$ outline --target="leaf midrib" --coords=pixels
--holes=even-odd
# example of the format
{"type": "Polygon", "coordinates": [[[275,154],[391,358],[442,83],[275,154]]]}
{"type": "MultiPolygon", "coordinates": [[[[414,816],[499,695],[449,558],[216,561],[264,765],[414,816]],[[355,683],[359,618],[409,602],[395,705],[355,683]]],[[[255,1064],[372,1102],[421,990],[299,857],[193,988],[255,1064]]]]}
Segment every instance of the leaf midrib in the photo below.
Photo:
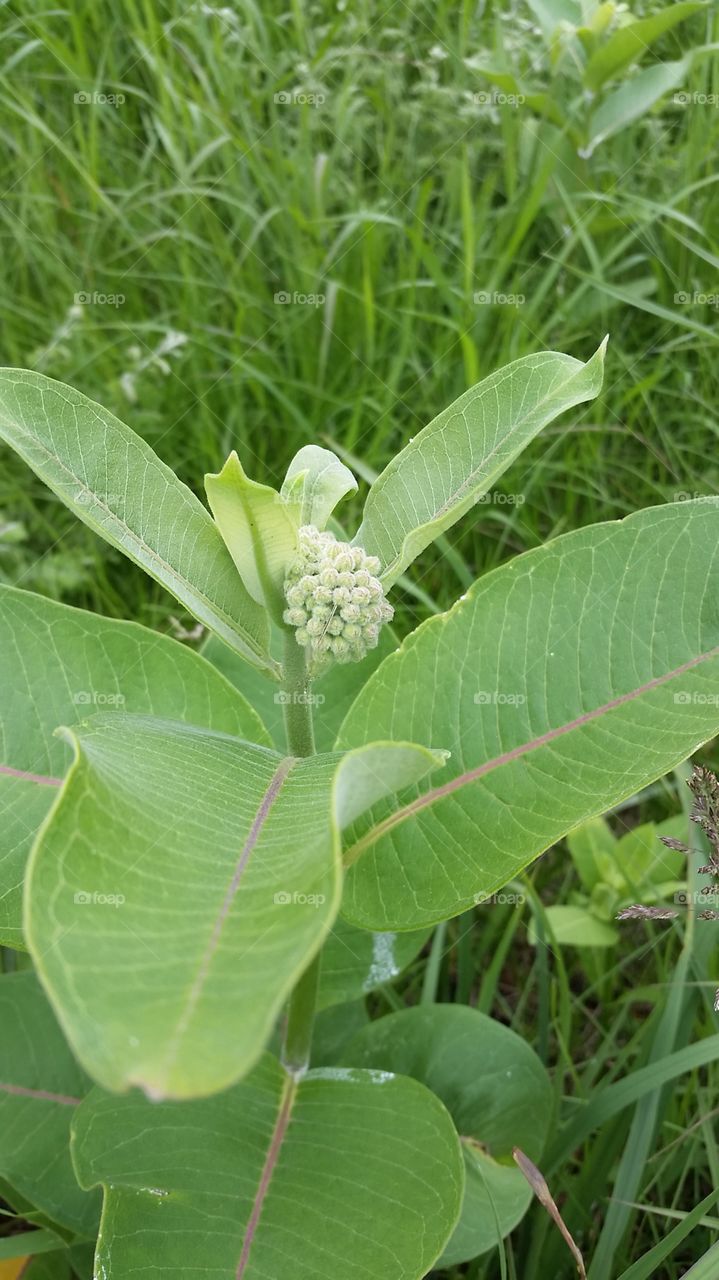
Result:
{"type": "Polygon", "coordinates": [[[289,756],[282,759],[265,790],[245,840],[215,920],[208,940],[199,962],[195,976],[186,996],[174,1031],[169,1042],[164,1064],[165,1071],[168,1075],[175,1064],[181,1041],[188,1028],[208,978],[212,962],[220,945],[221,936],[248,863],[261,837],[264,826],[288,776],[298,762],[298,758],[289,756]]]}
{"type": "Polygon", "coordinates": [[[344,863],[348,868],[372,845],[399,825],[458,790],[491,772],[522,757],[628,703],[713,658],[719,656],[719,645],[712,649],[645,683],[561,725],[548,730],[528,742],[519,745],[465,772],[416,798],[381,821],[345,852],[344,863]]]}
{"type": "MultiPolygon", "coordinates": [[[[167,561],[138,534],[92,490],[88,488],[86,481],[82,479],[23,424],[20,429],[46,457],[48,463],[52,463],[72,481],[92,495],[94,505],[102,510],[120,529],[124,530],[130,543],[144,551],[153,563],[157,565],[195,596],[208,610],[222,620],[231,631],[240,634],[250,650],[262,661],[263,668],[272,670],[261,647],[239,622],[208,597],[196,584],[192,583],[167,561]]],[[[190,502],[190,508],[195,518],[202,518],[203,506],[198,504],[199,510],[190,502]]],[[[70,509],[82,520],[73,503],[70,509]]],[[[121,550],[126,551],[122,544],[122,539],[118,538],[121,550]]],[[[56,493],[54,486],[47,480],[48,486],[56,493]]],[[[11,425],[19,426],[11,420],[11,425]]],[[[61,500],[66,501],[59,493],[61,500]]]]}
{"type": "Polygon", "coordinates": [[[265,1201],[287,1131],[299,1086],[299,1079],[287,1073],[285,1079],[280,1100],[280,1105],[245,1231],[241,1252],[236,1273],[236,1280],[243,1280],[249,1260],[250,1253],[265,1201]]]}
{"type": "MultiPolygon", "coordinates": [[[[468,476],[437,510],[431,518],[405,535],[401,545],[391,563],[383,568],[382,578],[393,571],[397,563],[401,561],[405,546],[414,534],[436,523],[464,498],[467,490],[471,488],[480,472],[487,467],[498,452],[516,437],[530,416],[528,412],[524,417],[520,418],[514,425],[481,460],[468,476]]],[[[581,371],[586,369],[588,365],[578,362],[579,368],[574,367],[570,376],[556,386],[534,405],[531,413],[537,413],[555,396],[561,393],[581,371]]],[[[388,467],[384,483],[381,476],[376,483],[375,493],[380,494],[397,468],[393,466],[392,471],[388,467]]],[[[450,420],[449,416],[438,430],[442,432],[450,420]]],[[[539,361],[532,371],[534,373],[543,366],[539,361]]],[[[457,415],[465,413],[463,408],[457,415]]],[[[493,475],[486,478],[491,481],[493,475]]]]}

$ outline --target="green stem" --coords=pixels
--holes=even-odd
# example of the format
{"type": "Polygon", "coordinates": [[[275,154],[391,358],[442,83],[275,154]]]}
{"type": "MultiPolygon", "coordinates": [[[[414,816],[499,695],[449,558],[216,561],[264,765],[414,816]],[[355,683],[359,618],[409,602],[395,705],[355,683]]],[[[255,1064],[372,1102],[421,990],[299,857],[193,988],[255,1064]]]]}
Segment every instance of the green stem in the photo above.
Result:
{"type": "Polygon", "coordinates": [[[288,750],[293,756],[306,757],[314,754],[315,750],[310,679],[308,675],[305,650],[295,641],[294,632],[286,635],[285,642],[283,675],[284,713],[288,750]]]}
{"type": "MultiPolygon", "coordinates": [[[[294,634],[288,634],[285,639],[283,689],[285,694],[284,713],[288,750],[293,756],[306,757],[315,753],[311,689],[311,682],[308,675],[305,650],[295,642],[294,634]]],[[[282,1054],[282,1061],[285,1068],[294,1075],[301,1074],[309,1064],[321,958],[321,951],[311,962],[298,981],[290,997],[282,1054]]]]}
{"type": "Polygon", "coordinates": [[[436,1002],[442,961],[444,954],[448,924],[446,920],[436,926],[430,952],[425,971],[420,1003],[426,1005],[436,1002]]]}
{"type": "Polygon", "coordinates": [[[309,1063],[319,977],[321,951],[309,965],[296,985],[290,999],[282,1055],[282,1061],[285,1068],[295,1076],[305,1070],[309,1063]]]}

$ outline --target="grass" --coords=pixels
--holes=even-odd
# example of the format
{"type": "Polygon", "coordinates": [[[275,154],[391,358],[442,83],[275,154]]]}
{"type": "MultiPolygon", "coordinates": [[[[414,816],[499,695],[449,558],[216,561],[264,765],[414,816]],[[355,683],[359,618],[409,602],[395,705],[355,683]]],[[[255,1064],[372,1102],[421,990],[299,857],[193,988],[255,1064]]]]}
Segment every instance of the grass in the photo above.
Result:
{"type": "MultiPolygon", "coordinates": [[[[603,396],[545,433],[502,480],[501,492],[420,559],[398,615],[403,630],[450,601],[479,573],[557,533],[663,501],[717,490],[715,295],[719,293],[719,227],[716,165],[719,108],[665,99],[582,159],[569,134],[585,127],[588,105],[577,89],[571,53],[554,58],[525,3],[315,3],[164,4],[157,0],[73,0],[65,10],[14,0],[4,5],[0,52],[0,127],[3,136],[0,279],[1,363],[36,367],[100,399],[144,435],[194,489],[235,446],[251,475],[278,482],[296,448],[320,436],[378,471],[403,441],[468,385],[519,355],[551,346],[586,359],[608,330],[611,342],[603,396]],[[532,108],[479,104],[473,96],[491,87],[478,64],[506,68],[558,107],[554,122],[532,108]],[[515,303],[476,301],[482,293],[515,297],[515,303]],[[114,96],[117,101],[76,102],[77,94],[114,96]],[[276,301],[282,293],[315,301],[276,301]]],[[[527,947],[524,915],[512,908],[488,907],[448,925],[444,951],[422,960],[387,998],[419,999],[424,982],[442,999],[468,1000],[506,1020],[536,1045],[550,1066],[567,1121],[610,1084],[718,1031],[711,1007],[711,927],[631,925],[599,987],[587,977],[578,952],[527,947]]],[[[618,1280],[719,1184],[715,1107],[719,1077],[710,1064],[665,1081],[610,1119],[546,1172],[569,1225],[591,1262],[589,1280],[618,1280]]],[[[132,616],[165,631],[177,606],[144,576],[78,524],[17,461],[4,455],[0,481],[0,577],[112,616],[132,616]]],[[[538,1205],[503,1247],[460,1272],[471,1280],[562,1280],[575,1274],[570,1255],[538,1205]]],[[[710,1205],[690,1235],[645,1275],[675,1280],[715,1246],[719,1208],[710,1205]]],[[[657,44],[643,65],[719,39],[714,3],[657,44]]],[[[536,866],[530,882],[540,901],[565,901],[574,882],[560,849],[536,866]]],[[[677,812],[682,788],[671,779],[617,821],[677,812]]],[[[719,93],[716,57],[697,57],[685,86],[697,95],[719,93]]]]}

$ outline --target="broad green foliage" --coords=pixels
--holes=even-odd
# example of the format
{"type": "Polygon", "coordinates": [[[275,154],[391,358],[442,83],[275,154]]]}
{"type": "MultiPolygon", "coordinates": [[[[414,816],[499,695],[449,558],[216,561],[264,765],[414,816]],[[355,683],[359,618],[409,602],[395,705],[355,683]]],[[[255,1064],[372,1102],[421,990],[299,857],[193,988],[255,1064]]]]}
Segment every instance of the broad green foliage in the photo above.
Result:
{"type": "Polygon", "coordinates": [[[462,1200],[463,1174],[457,1134],[441,1102],[417,1082],[376,1071],[313,1070],[298,1083],[268,1054],[242,1083],[218,1098],[180,1104],[151,1104],[136,1096],[116,1099],[93,1092],[78,1114],[74,1134],[74,1157],[80,1182],[88,1188],[102,1182],[106,1190],[97,1268],[105,1280],[134,1280],[146,1275],[148,1258],[160,1258],[167,1273],[185,1280],[205,1280],[209,1269],[218,1280],[400,1280],[420,1280],[438,1257],[456,1222],[462,1200]]]}
{"type": "Polygon", "coordinates": [[[311,525],[323,531],[335,507],[342,498],[358,489],[357,483],[351,471],[329,450],[313,445],[307,445],[300,449],[289,466],[281,490],[281,496],[289,503],[296,504],[299,525],[311,525]]]}
{"type": "MultiPolygon", "coordinates": [[[[489,63],[481,55],[476,65],[484,77],[520,99],[535,116],[546,147],[561,147],[554,125],[571,139],[573,151],[561,156],[563,184],[578,178],[578,190],[587,189],[587,177],[581,170],[573,171],[577,159],[586,161],[600,144],[646,114],[686,80],[697,57],[715,51],[716,45],[696,45],[676,61],[655,56],[654,44],[689,18],[707,9],[706,3],[680,2],[662,6],[657,13],[634,19],[622,5],[613,2],[581,4],[576,0],[528,0],[545,37],[551,81],[549,93],[523,79],[527,67],[520,63],[522,75],[505,65],[498,66],[497,53],[489,63]],[[649,66],[635,72],[635,63],[652,58],[649,66]]],[[[532,58],[531,73],[537,68],[537,60],[532,58]]]]}
{"type": "Polygon", "coordinates": [[[438,416],[393,459],[371,487],[355,542],[381,561],[381,581],[387,590],[423,549],[471,508],[542,428],[565,410],[595,397],[602,384],[604,344],[586,364],[560,353],[550,352],[520,358],[469,390],[438,416]]]}
{"type": "Polygon", "coordinates": [[[596,51],[588,61],[584,75],[585,83],[590,90],[596,91],[608,80],[626,69],[631,63],[645,55],[655,41],[664,33],[705,7],[704,3],[680,2],[666,6],[658,13],[619,26],[607,40],[596,51]]]}
{"type": "Polygon", "coordinates": [[[70,735],[78,753],[50,822],[40,834],[30,869],[25,931],[35,963],[80,1061],[106,1087],[119,1090],[135,1084],[152,1096],[187,1097],[219,1090],[239,1078],[258,1057],[290,988],[321,945],[339,905],[339,829],[391,787],[401,788],[444,759],[400,744],[368,747],[344,757],[320,756],[300,761],[228,736],[163,720],[119,715],[95,717],[70,735]]]}
{"type": "MultiPolygon", "coordinates": [[[[646,905],[672,902],[675,895],[686,888],[686,859],[682,853],[663,844],[660,837],[683,839],[686,834],[686,820],[680,816],[659,824],[647,823],[636,827],[617,840],[603,818],[592,818],[567,836],[567,845],[581,882],[581,890],[573,894],[571,904],[549,905],[544,912],[554,943],[584,947],[607,947],[616,944],[620,935],[615,920],[619,910],[635,903],[646,905]]],[[[530,926],[530,941],[536,941],[536,930],[530,926]]]]}
{"type": "Polygon", "coordinates": [[[274,667],[267,654],[268,628],[265,613],[247,593],[218,530],[203,505],[139,436],[99,405],[73,389],[43,375],[16,369],[0,369],[0,437],[11,445],[75,514],[172,592],[194,616],[218,634],[252,664],[271,671],[274,667]]]}
{"type": "Polygon", "coordinates": [[[337,744],[351,748],[371,734],[443,745],[453,753],[438,785],[407,797],[399,810],[378,813],[355,832],[346,856],[350,865],[342,907],[348,919],[365,928],[412,929],[455,914],[491,893],[572,827],[626,798],[682,760],[719,730],[716,692],[719,675],[719,499],[649,509],[624,520],[568,534],[486,576],[450,612],[421,626],[371,679],[348,714],[337,744]]]}
{"type": "Polygon", "coordinates": [[[421,1081],[446,1104],[460,1136],[466,1172],[465,1196],[461,1218],[441,1260],[443,1265],[462,1263],[489,1249],[513,1229],[528,1207],[532,1192],[510,1157],[516,1145],[534,1160],[539,1161],[549,1130],[552,1113],[552,1092],[548,1077],[534,1052],[508,1028],[465,1006],[437,1005],[429,1008],[408,1009],[370,1023],[345,1049],[341,1060],[357,1067],[394,1071],[421,1081]]]}
{"type": "MultiPolygon", "coordinates": [[[[210,631],[200,656],[173,639],[0,587],[0,777],[1,941],[28,947],[34,970],[0,977],[0,1010],[9,1029],[0,1051],[0,1192],[48,1232],[46,1277],[66,1275],[70,1250],[92,1233],[100,1184],[106,1194],[94,1273],[106,1280],[141,1280],[149,1265],[184,1280],[420,1280],[432,1267],[461,1265],[494,1247],[523,1217],[531,1192],[510,1158],[514,1145],[541,1161],[554,1108],[540,1059],[511,1030],[464,1006],[427,1004],[442,931],[434,939],[420,1006],[370,1021],[429,938],[429,927],[488,897],[565,833],[582,882],[574,900],[549,907],[549,920],[613,940],[612,915],[628,894],[658,899],[682,882],[675,854],[650,852],[656,829],[637,829],[617,842],[597,817],[666,772],[719,730],[719,500],[677,504],[562,536],[475,582],[451,611],[422,625],[400,645],[381,621],[393,612],[383,596],[420,552],[471,508],[547,422],[599,394],[605,346],[586,363],[552,351],[522,358],[473,387],[418,434],[373,482],[352,551],[323,531],[337,503],[356,488],[353,476],[331,452],[310,444],[296,454],[280,491],[248,480],[235,454],[206,482],[212,516],[128,427],[72,390],[37,374],[0,370],[0,432],[79,516],[171,590],[210,631]],[[333,548],[330,564],[299,555],[300,541],[333,548]],[[317,678],[311,648],[332,664],[317,678]],[[378,648],[356,663],[348,660],[379,638],[378,648]],[[70,1233],[68,1257],[54,1248],[70,1233]]],[[[567,0],[534,6],[546,29],[559,16],[558,59],[568,30],[591,58],[607,24],[567,0]]]]}
{"type": "Polygon", "coordinates": [[[59,726],[71,727],[96,711],[140,713],[181,720],[267,745],[271,742],[255,710],[208,663],[178,643],[133,623],[109,620],[0,585],[0,802],[2,809],[0,828],[0,941],[16,947],[23,946],[21,919],[22,878],[30,846],[73,756],[68,744],[54,733],[59,726]]]}
{"type": "Polygon", "coordinates": [[[226,461],[222,472],[205,476],[205,487],[210,507],[245,587],[255,602],[266,608],[275,620],[279,622],[284,606],[283,583],[298,550],[298,525],[297,514],[290,505],[282,501],[271,487],[250,480],[234,451],[226,461]]]}
{"type": "Polygon", "coordinates": [[[14,1191],[61,1228],[90,1235],[95,1229],[100,1208],[97,1193],[87,1195],[78,1187],[69,1156],[70,1122],[75,1111],[91,1084],[74,1059],[33,973],[26,972],[4,975],[0,984],[0,1176],[10,1185],[9,1197],[14,1191]]]}

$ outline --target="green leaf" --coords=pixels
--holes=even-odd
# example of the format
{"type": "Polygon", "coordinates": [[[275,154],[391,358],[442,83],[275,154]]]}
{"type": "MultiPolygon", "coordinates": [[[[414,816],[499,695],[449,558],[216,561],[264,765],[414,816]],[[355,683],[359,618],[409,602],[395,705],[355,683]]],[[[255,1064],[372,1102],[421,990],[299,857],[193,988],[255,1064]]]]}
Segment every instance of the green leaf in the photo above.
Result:
{"type": "MultiPolygon", "coordinates": [[[[365,658],[358,662],[333,665],[313,683],[312,689],[315,742],[318,751],[329,751],[333,748],[340,726],[354,699],[365,685],[369,677],[387,655],[397,649],[397,641],[389,625],[381,627],[378,648],[369,651],[365,658]]],[[[286,746],[283,695],[274,682],[269,681],[258,671],[243,661],[216,636],[209,636],[202,648],[203,656],[223,673],[259,712],[278,750],[284,751],[286,746]]]]}
{"type": "Polygon", "coordinates": [[[98,1197],[80,1189],[72,1167],[69,1148],[70,1120],[91,1084],[73,1058],[33,972],[6,974],[0,978],[0,1126],[0,1174],[18,1193],[59,1226],[81,1234],[94,1233],[100,1207],[98,1197]]]}
{"type": "Polygon", "coordinates": [[[139,1280],[147,1275],[148,1258],[160,1259],[169,1276],[190,1280],[282,1280],[417,1280],[427,1274],[454,1226],[463,1194],[461,1158],[455,1130],[442,1104],[420,1084],[383,1073],[319,1069],[296,1081],[267,1054],[243,1083],[215,1098],[180,1104],[151,1104],[137,1096],[113,1098],[94,1092],[76,1115],[73,1155],[82,1185],[104,1184],[107,1190],[95,1271],[107,1280],[139,1280]]]}
{"type": "Polygon", "coordinates": [[[693,60],[692,54],[678,61],[658,63],[640,72],[607,96],[591,116],[588,145],[581,153],[588,158],[601,143],[644,115],[669,92],[684,82],[693,60]]]}
{"type": "Polygon", "coordinates": [[[333,755],[299,760],[216,733],[168,721],[121,714],[96,717],[65,736],[75,744],[76,757],[57,802],[35,845],[28,873],[26,933],[35,964],[78,1059],[101,1084],[117,1091],[137,1084],[152,1096],[187,1097],[209,1093],[233,1083],[256,1062],[290,989],[320,947],[337,911],[340,891],[339,828],[346,816],[355,817],[360,796],[370,803],[392,785],[405,786],[444,759],[425,749],[375,743],[343,758],[333,755]]]}
{"type": "Polygon", "coordinates": [[[352,473],[331,450],[314,445],[307,445],[300,449],[291,462],[280,492],[287,502],[299,505],[299,525],[312,525],[320,530],[324,530],[331,515],[340,500],[346,495],[357,491],[358,485],[352,473]]]}
{"type": "MultiPolygon", "coordinates": [[[[615,926],[600,919],[585,907],[574,905],[551,905],[544,910],[554,939],[558,945],[581,947],[608,947],[616,945],[619,939],[619,931],[615,926]]],[[[529,945],[537,945],[537,932],[533,923],[528,932],[529,945]]]]}
{"type": "Polygon", "coordinates": [[[142,713],[182,720],[269,745],[268,734],[251,705],[208,663],[182,644],[135,624],[106,619],[12,588],[0,586],[0,648],[3,676],[0,686],[0,798],[3,820],[0,826],[0,943],[22,948],[22,883],[26,861],[34,837],[51,804],[73,756],[67,744],[53,734],[58,725],[72,726],[95,710],[142,713]]]}
{"type": "Polygon", "coordinates": [[[373,933],[353,926],[341,918],[337,918],[323,948],[318,1001],[321,1008],[354,1000],[391,981],[411,963],[427,940],[429,930],[401,933],[386,932],[373,933]]]}
{"type": "Polygon", "coordinates": [[[496,891],[539,854],[581,822],[608,810],[675,766],[719,731],[719,702],[716,697],[719,668],[719,499],[705,499],[642,511],[623,521],[595,526],[563,536],[487,574],[448,614],[427,621],[378,669],[352,707],[338,738],[343,749],[374,736],[446,745],[453,754],[437,786],[413,790],[393,812],[381,806],[349,836],[343,912],[353,923],[376,930],[417,928],[457,914],[496,891]]]}
{"type": "Polygon", "coordinates": [[[562,24],[579,25],[582,20],[582,7],[581,0],[528,0],[528,6],[538,20],[546,39],[550,39],[558,26],[562,24]]]}
{"type": "Polygon", "coordinates": [[[441,413],[393,459],[370,488],[361,525],[353,541],[380,558],[384,588],[389,588],[423,549],[464,515],[489,488],[542,428],[567,409],[597,396],[602,385],[605,342],[586,364],[557,352],[545,352],[520,358],[477,384],[441,413]]]}
{"type": "Polygon", "coordinates": [[[602,817],[595,817],[582,824],[568,834],[567,843],[572,860],[576,868],[583,887],[589,892],[602,880],[604,866],[616,864],[616,841],[610,829],[602,817]]]}
{"type": "Polygon", "coordinates": [[[198,499],[156,455],[147,443],[108,411],[69,386],[40,374],[18,369],[0,369],[0,435],[77,516],[156,579],[194,615],[253,665],[277,675],[276,666],[267,655],[268,625],[265,612],[249,597],[213,520],[198,499]]]}
{"type": "Polygon", "coordinates": [[[676,2],[663,8],[653,15],[633,21],[619,27],[588,61],[584,75],[586,87],[596,92],[608,79],[617,75],[646,53],[654,42],[665,33],[697,12],[707,7],[704,3],[686,2],[676,2]]]}
{"type": "Polygon", "coordinates": [[[531,1200],[531,1190],[510,1157],[514,1146],[518,1146],[535,1160],[540,1160],[549,1129],[553,1106],[552,1089],[542,1064],[528,1045],[511,1030],[479,1012],[461,1005],[435,1005],[404,1010],[371,1022],[347,1047],[341,1060],[357,1067],[394,1071],[421,1081],[446,1104],[461,1138],[466,1170],[466,1188],[462,1214],[455,1232],[442,1257],[440,1265],[447,1267],[466,1261],[495,1246],[522,1218],[531,1200]]]}
{"type": "Polygon", "coordinates": [[[272,488],[249,479],[243,469],[237,454],[233,451],[218,474],[205,475],[205,485],[208,501],[219,529],[245,586],[252,598],[270,612],[276,622],[280,623],[285,605],[283,586],[288,569],[296,558],[298,547],[297,512],[272,488]]]}

